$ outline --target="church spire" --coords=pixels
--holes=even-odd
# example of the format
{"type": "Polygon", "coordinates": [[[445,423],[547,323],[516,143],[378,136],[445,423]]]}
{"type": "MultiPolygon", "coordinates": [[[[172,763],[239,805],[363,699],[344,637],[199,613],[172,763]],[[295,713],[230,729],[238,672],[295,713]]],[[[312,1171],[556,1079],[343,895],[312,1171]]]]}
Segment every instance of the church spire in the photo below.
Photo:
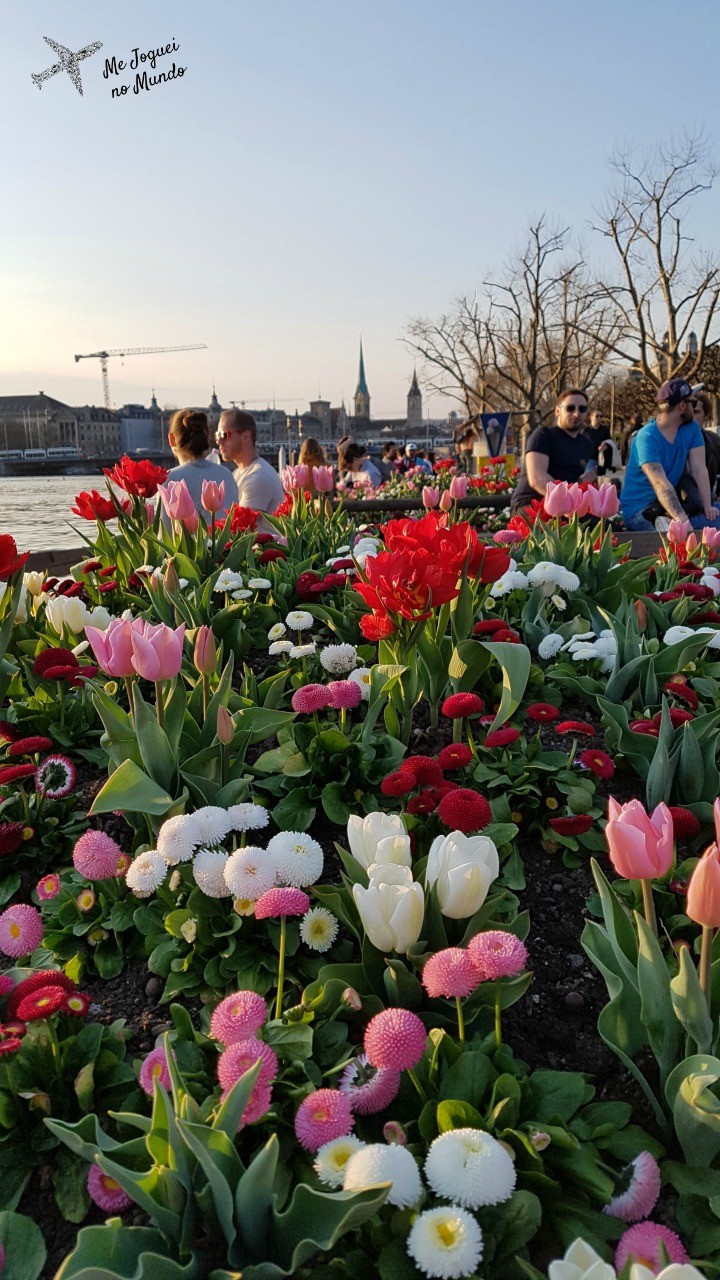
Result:
{"type": "Polygon", "coordinates": [[[358,383],[354,397],[355,417],[358,419],[370,420],[370,397],[365,374],[362,338],[362,333],[360,336],[360,349],[358,383]]]}

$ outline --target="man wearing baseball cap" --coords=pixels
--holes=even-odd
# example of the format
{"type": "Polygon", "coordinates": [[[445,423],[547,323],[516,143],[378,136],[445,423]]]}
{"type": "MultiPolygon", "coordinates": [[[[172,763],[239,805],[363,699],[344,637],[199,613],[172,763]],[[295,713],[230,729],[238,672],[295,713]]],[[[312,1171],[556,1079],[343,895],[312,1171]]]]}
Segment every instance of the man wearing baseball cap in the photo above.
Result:
{"type": "Polygon", "coordinates": [[[709,526],[720,527],[720,509],[713,507],[702,432],[694,419],[693,389],[683,378],[672,378],[661,386],[657,393],[657,414],[636,434],[631,447],[621,497],[621,507],[625,526],[632,531],[652,530],[658,517],[664,516],[684,521],[689,519],[694,528],[709,526]],[[686,468],[697,489],[702,510],[699,514],[690,515],[683,504],[681,479],[686,468]]]}

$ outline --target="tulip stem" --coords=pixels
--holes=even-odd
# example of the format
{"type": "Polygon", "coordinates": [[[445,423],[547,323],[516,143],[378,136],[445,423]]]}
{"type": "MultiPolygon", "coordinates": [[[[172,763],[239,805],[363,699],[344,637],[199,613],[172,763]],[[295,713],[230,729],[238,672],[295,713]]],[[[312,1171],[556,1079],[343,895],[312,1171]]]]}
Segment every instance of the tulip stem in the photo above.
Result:
{"type": "Polygon", "coordinates": [[[456,996],[455,1000],[456,1006],[458,1026],[458,1037],[460,1042],[464,1045],[465,1039],[465,1030],[463,1009],[460,997],[456,996]]]}
{"type": "Polygon", "coordinates": [[[408,1069],[408,1074],[414,1085],[423,1103],[427,1103],[428,1099],[426,1094],[420,1082],[414,1069],[408,1069]]]}
{"type": "Polygon", "coordinates": [[[656,938],[658,937],[657,923],[652,888],[652,882],[648,879],[641,879],[641,883],[644,911],[646,923],[656,938]]]}
{"type": "Polygon", "coordinates": [[[133,688],[130,676],[125,676],[124,680],[128,701],[128,707],[130,719],[134,726],[133,688]]]}
{"type": "Polygon", "coordinates": [[[702,929],[701,952],[699,966],[699,981],[706,998],[709,1012],[711,1004],[711,973],[712,947],[714,935],[714,930],[712,926],[704,925],[702,929]]]}
{"type": "Polygon", "coordinates": [[[496,979],[495,984],[494,1019],[494,1024],[495,1044],[498,1050],[502,1044],[501,1013],[502,1009],[501,996],[501,989],[499,979],[496,979]]]}
{"type": "Polygon", "coordinates": [[[202,673],[202,693],[203,719],[207,718],[207,711],[210,698],[210,678],[208,673],[202,673]]]}
{"type": "Polygon", "coordinates": [[[161,729],[164,727],[164,713],[163,696],[162,681],[155,681],[156,703],[156,708],[158,723],[161,729]]]}
{"type": "Polygon", "coordinates": [[[280,932],[279,951],[278,974],[278,982],[275,1009],[275,1020],[281,1019],[282,1014],[282,1007],[285,961],[286,939],[286,918],[283,914],[280,919],[280,932]]]}

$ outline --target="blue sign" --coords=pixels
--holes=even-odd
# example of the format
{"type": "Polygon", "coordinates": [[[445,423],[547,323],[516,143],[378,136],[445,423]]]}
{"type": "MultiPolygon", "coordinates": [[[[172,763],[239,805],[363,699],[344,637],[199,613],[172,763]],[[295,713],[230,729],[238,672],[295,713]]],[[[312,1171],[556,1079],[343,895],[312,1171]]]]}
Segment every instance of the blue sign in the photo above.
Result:
{"type": "Polygon", "coordinates": [[[489,412],[479,414],[478,419],[483,431],[491,458],[502,455],[505,438],[511,414],[507,412],[489,412]]]}

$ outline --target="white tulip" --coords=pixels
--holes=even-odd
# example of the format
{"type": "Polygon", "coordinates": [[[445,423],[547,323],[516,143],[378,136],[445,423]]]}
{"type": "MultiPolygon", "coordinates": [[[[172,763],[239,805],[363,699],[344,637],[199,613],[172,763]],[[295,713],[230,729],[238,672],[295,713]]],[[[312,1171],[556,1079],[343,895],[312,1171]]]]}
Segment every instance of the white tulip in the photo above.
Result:
{"type": "Polygon", "coordinates": [[[394,951],[404,954],[419,939],[424,920],[424,894],[421,885],[413,881],[412,874],[409,868],[392,864],[379,865],[374,864],[368,889],[357,883],[353,888],[353,897],[366,933],[371,943],[379,950],[387,954],[394,951]]]}
{"type": "Polygon", "coordinates": [[[89,612],[84,625],[90,625],[102,631],[106,630],[113,618],[109,611],[102,606],[98,606],[89,612]]]}
{"type": "Polygon", "coordinates": [[[640,1264],[634,1263],[631,1268],[629,1280],[705,1280],[705,1276],[693,1266],[689,1264],[671,1263],[657,1274],[640,1264]]]}
{"type": "MultiPolygon", "coordinates": [[[[26,587],[22,587],[16,608],[15,617],[15,621],[23,623],[27,621],[28,617],[27,602],[28,604],[28,595],[26,587]]],[[[0,602],[7,591],[7,584],[3,582],[0,585],[0,602]]]]}
{"type": "Polygon", "coordinates": [[[77,597],[58,596],[47,601],[46,608],[46,617],[55,631],[60,635],[64,626],[75,633],[79,633],[84,627],[88,619],[88,611],[86,605],[77,597]]]}
{"type": "MultiPolygon", "coordinates": [[[[353,815],[349,818],[347,826],[347,837],[352,856],[366,869],[373,863],[384,861],[384,857],[378,856],[378,848],[381,842],[394,840],[399,837],[410,842],[400,815],[391,815],[374,811],[363,818],[353,815]]],[[[399,858],[387,856],[387,861],[399,861],[399,858]]]]}
{"type": "Polygon", "coordinates": [[[24,574],[24,581],[25,585],[32,596],[36,597],[42,594],[45,577],[44,573],[36,571],[31,571],[24,574]]]}
{"type": "Polygon", "coordinates": [[[548,1271],[548,1280],[616,1280],[615,1269],[609,1264],[605,1263],[595,1251],[581,1239],[577,1239],[569,1246],[562,1260],[551,1262],[548,1271]]]}
{"type": "Polygon", "coordinates": [[[431,845],[425,875],[426,891],[436,886],[441,913],[451,919],[466,919],[473,915],[482,905],[493,882],[499,875],[499,859],[497,849],[491,840],[481,835],[468,837],[456,830],[445,837],[437,837],[431,845]]]}

